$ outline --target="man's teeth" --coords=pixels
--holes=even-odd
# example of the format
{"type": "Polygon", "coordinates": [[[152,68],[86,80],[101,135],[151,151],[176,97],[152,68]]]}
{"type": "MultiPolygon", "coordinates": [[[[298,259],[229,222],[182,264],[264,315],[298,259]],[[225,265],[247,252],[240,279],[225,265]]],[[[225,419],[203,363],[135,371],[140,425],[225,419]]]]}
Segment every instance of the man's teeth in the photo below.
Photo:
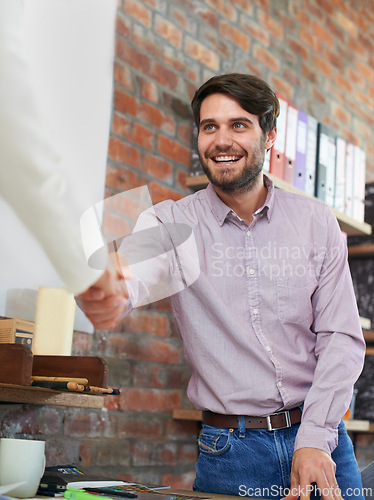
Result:
{"type": "Polygon", "coordinates": [[[237,156],[219,156],[221,157],[216,157],[213,159],[217,162],[222,162],[235,161],[239,159],[241,157],[237,156]]]}

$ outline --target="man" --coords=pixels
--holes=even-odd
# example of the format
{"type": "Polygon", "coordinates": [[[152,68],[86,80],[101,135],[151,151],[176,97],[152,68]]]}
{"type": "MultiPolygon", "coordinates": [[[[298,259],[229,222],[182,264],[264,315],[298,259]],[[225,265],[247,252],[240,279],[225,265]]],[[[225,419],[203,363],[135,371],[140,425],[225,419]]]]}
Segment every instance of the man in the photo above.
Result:
{"type": "MultiPolygon", "coordinates": [[[[171,305],[183,339],[186,359],[193,370],[187,394],[196,408],[203,410],[203,425],[199,440],[200,453],[194,489],[228,494],[280,498],[288,494],[288,499],[309,498],[314,482],[325,500],[343,497],[362,498],[360,475],[350,442],[341,419],[349,404],[354,384],[362,368],[365,349],[347,261],[347,250],[336,220],[329,208],[321,202],[275,189],[272,183],[262,172],[265,151],[271,148],[275,140],[279,102],[267,83],[253,76],[240,74],[229,74],[212,78],[198,89],[191,104],[199,132],[198,149],[202,165],[210,181],[207,188],[177,202],[165,201],[155,206],[155,218],[163,223],[187,223],[193,230],[200,262],[200,275],[192,285],[171,296],[171,305]]],[[[127,306],[126,300],[114,307],[109,299],[98,301],[93,297],[94,289],[80,296],[85,313],[98,326],[104,328],[118,320],[127,306]]],[[[151,289],[150,285],[129,280],[128,287],[132,307],[136,306],[141,288],[151,289]]]]}

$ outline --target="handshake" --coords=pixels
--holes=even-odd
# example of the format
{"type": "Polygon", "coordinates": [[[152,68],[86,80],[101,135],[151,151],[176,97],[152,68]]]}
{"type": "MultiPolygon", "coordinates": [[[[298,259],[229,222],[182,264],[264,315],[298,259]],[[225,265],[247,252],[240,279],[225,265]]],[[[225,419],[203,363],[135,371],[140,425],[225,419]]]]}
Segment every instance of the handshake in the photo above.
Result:
{"type": "Polygon", "coordinates": [[[125,280],[131,278],[131,273],[126,267],[122,267],[120,271],[114,268],[109,259],[109,266],[98,280],[86,290],[76,297],[78,305],[96,328],[102,330],[110,330],[115,328],[127,309],[129,296],[125,280]]]}

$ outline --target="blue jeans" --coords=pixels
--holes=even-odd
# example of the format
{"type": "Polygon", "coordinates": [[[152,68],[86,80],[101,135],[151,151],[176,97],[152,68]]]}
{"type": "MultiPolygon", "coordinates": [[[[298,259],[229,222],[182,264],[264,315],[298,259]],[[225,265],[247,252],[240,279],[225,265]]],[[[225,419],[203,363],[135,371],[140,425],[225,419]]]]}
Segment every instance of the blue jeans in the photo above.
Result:
{"type": "MultiPolygon", "coordinates": [[[[203,424],[198,441],[200,454],[196,465],[196,478],[194,482],[194,490],[232,495],[268,498],[275,500],[279,499],[286,495],[290,486],[290,476],[295,437],[300,424],[295,424],[289,428],[272,431],[260,429],[245,429],[239,420],[239,429],[219,428],[203,424]]],[[[332,454],[332,458],[336,464],[336,478],[343,498],[347,500],[365,500],[362,492],[361,475],[354,455],[353,446],[342,421],[339,427],[339,438],[338,445],[332,454]]],[[[311,498],[319,498],[318,494],[312,493],[311,498]]]]}

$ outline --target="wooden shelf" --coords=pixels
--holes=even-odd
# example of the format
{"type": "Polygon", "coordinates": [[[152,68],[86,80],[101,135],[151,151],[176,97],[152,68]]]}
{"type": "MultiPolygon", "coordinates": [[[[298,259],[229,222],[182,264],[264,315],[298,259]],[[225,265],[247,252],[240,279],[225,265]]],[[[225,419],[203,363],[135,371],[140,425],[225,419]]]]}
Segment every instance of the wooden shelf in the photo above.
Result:
{"type": "Polygon", "coordinates": [[[364,331],[363,333],[365,341],[368,343],[373,343],[374,341],[374,331],[364,331]]]}
{"type": "MultiPolygon", "coordinates": [[[[372,228],[370,224],[364,222],[362,223],[343,213],[336,210],[333,207],[332,210],[337,219],[342,230],[350,236],[361,235],[371,235],[372,231],[372,228]]],[[[281,179],[278,178],[268,172],[264,173],[271,179],[277,188],[312,198],[314,198],[281,179]]],[[[207,185],[208,181],[207,177],[204,174],[199,176],[191,176],[186,179],[186,185],[195,191],[203,188],[207,185]]]]}
{"type": "Polygon", "coordinates": [[[374,255],[374,244],[365,244],[363,245],[352,245],[348,247],[348,257],[351,258],[366,258],[373,257],[374,255]]]}
{"type": "Polygon", "coordinates": [[[76,392],[60,391],[29,386],[25,386],[10,384],[6,384],[0,383],[0,401],[6,403],[14,403],[31,404],[57,406],[61,406],[103,409],[103,404],[104,396],[89,395],[76,392]]]}

